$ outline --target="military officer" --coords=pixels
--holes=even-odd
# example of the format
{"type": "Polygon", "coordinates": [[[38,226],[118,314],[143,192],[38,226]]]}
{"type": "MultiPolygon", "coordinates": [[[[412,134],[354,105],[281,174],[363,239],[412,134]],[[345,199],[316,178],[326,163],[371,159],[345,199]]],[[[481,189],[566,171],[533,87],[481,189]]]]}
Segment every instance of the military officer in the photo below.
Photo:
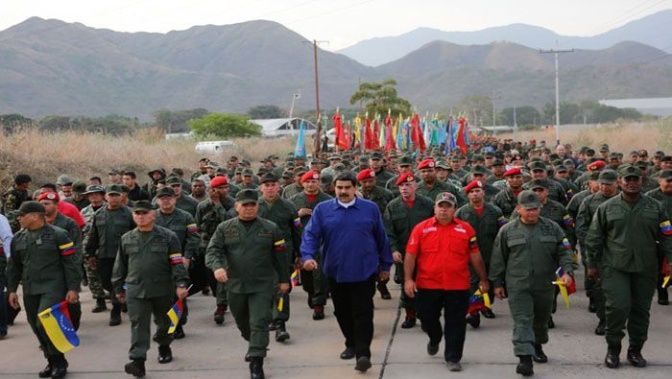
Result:
{"type": "MultiPolygon", "coordinates": [[[[383,215],[383,219],[387,236],[390,242],[390,246],[395,267],[395,282],[404,283],[403,262],[409,238],[414,227],[420,222],[434,216],[434,202],[430,199],[417,193],[417,184],[412,172],[405,172],[398,176],[395,186],[399,189],[400,195],[388,204],[383,215]]],[[[409,297],[402,291],[400,298],[400,305],[405,311],[405,318],[401,325],[404,330],[414,327],[417,321],[416,309],[413,299],[409,297]]]]}
{"type": "Polygon", "coordinates": [[[369,160],[369,166],[375,173],[376,185],[384,188],[387,183],[394,175],[393,173],[385,169],[385,165],[384,163],[385,159],[383,155],[378,152],[373,152],[369,160]]]}
{"type": "MultiPolygon", "coordinates": [[[[83,195],[87,197],[90,204],[80,211],[85,221],[85,225],[82,231],[82,236],[87,236],[91,228],[95,212],[105,205],[105,188],[101,185],[89,185],[83,195]]],[[[105,301],[106,295],[101,282],[98,272],[95,267],[89,264],[89,260],[84,259],[84,267],[89,289],[96,302],[96,306],[92,309],[92,313],[99,313],[107,310],[105,301]]]]}
{"type": "Polygon", "coordinates": [[[268,325],[272,316],[269,306],[272,302],[274,291],[285,293],[289,292],[289,273],[287,269],[288,260],[285,241],[281,231],[275,223],[257,216],[259,207],[257,190],[241,190],[236,196],[236,209],[238,217],[224,222],[219,225],[208,245],[206,259],[208,268],[212,269],[217,280],[223,283],[227,282],[228,299],[237,325],[244,339],[250,342],[246,358],[250,363],[251,379],[264,379],[263,362],[269,342],[268,325]]]}
{"type": "Polygon", "coordinates": [[[519,193],[517,210],[518,216],[502,227],[498,233],[494,243],[491,261],[489,278],[495,286],[495,295],[500,299],[507,297],[514,323],[513,336],[514,354],[519,357],[520,362],[516,368],[516,372],[524,376],[533,376],[533,360],[539,363],[545,363],[548,359],[541,346],[548,342],[548,321],[551,315],[554,296],[554,287],[552,283],[556,278],[556,270],[559,266],[565,271],[560,280],[568,287],[572,282],[572,267],[571,246],[561,227],[554,222],[540,216],[542,205],[538,195],[528,190],[519,193]]]}
{"type": "MultiPolygon", "coordinates": [[[[11,254],[7,268],[8,304],[15,309],[19,308],[17,290],[20,283],[23,287],[23,297],[27,320],[38,339],[42,351],[48,362],[47,366],[39,373],[39,377],[64,378],[67,372],[68,363],[63,354],[54,347],[37,317],[39,312],[64,300],[71,304],[78,303],[81,278],[80,261],[77,257],[75,245],[68,236],[66,231],[58,227],[47,224],[45,218],[45,209],[42,204],[32,201],[24,201],[18,209],[19,222],[22,228],[14,237],[11,244],[11,254]]],[[[4,270],[4,253],[0,259],[0,270],[4,270]]]]}
{"type": "Polygon", "coordinates": [[[121,185],[115,184],[108,186],[105,196],[106,205],[98,210],[94,215],[90,230],[84,241],[85,256],[89,265],[93,266],[98,272],[104,289],[110,292],[112,305],[109,324],[111,327],[121,324],[121,304],[117,301],[111,281],[113,269],[122,235],[135,227],[131,210],[123,204],[122,191],[121,185]]]}
{"type": "MultiPolygon", "coordinates": [[[[668,215],[672,215],[672,170],[664,168],[658,172],[657,178],[659,185],[659,187],[646,193],[648,196],[652,197],[660,202],[668,213],[668,215]]],[[[658,296],[658,304],[663,305],[669,305],[668,290],[667,288],[662,287],[665,275],[664,273],[667,269],[665,262],[666,262],[665,258],[663,254],[659,254],[659,257],[661,269],[659,276],[657,288],[658,296]]],[[[672,162],[672,157],[664,156],[662,164],[666,166],[668,162],[672,162]]]]}
{"type": "Polygon", "coordinates": [[[506,188],[500,191],[493,199],[493,204],[500,208],[502,210],[504,217],[509,218],[511,217],[515,210],[517,205],[517,198],[519,194],[523,189],[523,176],[522,171],[518,168],[511,168],[504,173],[504,177],[506,181],[506,188]]]}
{"type": "Polygon", "coordinates": [[[457,198],[459,207],[467,203],[466,197],[458,187],[450,183],[438,181],[436,177],[435,168],[435,161],[429,157],[418,164],[417,169],[420,173],[422,180],[418,186],[417,193],[433,200],[440,192],[450,192],[457,198]]]}
{"type": "Polygon", "coordinates": [[[629,339],[627,358],[634,367],[645,367],[647,362],[640,353],[647,338],[650,307],[657,281],[659,264],[658,257],[659,252],[672,259],[672,227],[667,213],[661,203],[647,196],[642,196],[642,172],[637,166],[628,165],[620,168],[618,182],[621,192],[598,207],[586,236],[586,249],[588,258],[589,276],[595,280],[601,280],[605,298],[606,338],[607,344],[606,367],[617,368],[620,364],[621,341],[627,324],[629,339]]]}
{"type": "Polygon", "coordinates": [[[14,185],[1,195],[1,204],[0,213],[4,214],[8,219],[14,233],[19,230],[19,224],[16,218],[17,211],[22,203],[31,199],[28,189],[32,181],[31,177],[26,174],[19,174],[14,177],[14,185]]]}
{"type": "Polygon", "coordinates": [[[157,215],[152,204],[146,200],[139,200],[134,205],[132,216],[136,227],[122,236],[114,267],[113,279],[114,293],[118,301],[128,305],[128,312],[131,323],[131,346],[129,352],[130,362],[125,365],[125,372],[138,377],[144,377],[146,354],[150,346],[150,327],[152,313],[157,325],[155,339],[159,345],[158,363],[164,364],[172,361],[172,352],[170,346],[173,337],[168,334],[170,323],[167,313],[172,307],[174,297],[185,299],[188,293],[187,287],[189,281],[187,272],[183,265],[182,246],[174,232],[155,223],[157,215]]]}
{"type": "MultiPolygon", "coordinates": [[[[156,217],[155,224],[171,230],[178,238],[180,242],[183,255],[183,263],[187,271],[196,256],[200,241],[200,238],[195,220],[188,212],[176,208],[176,195],[174,190],[170,187],[164,187],[157,191],[157,200],[159,207],[156,213],[156,217]]],[[[183,326],[186,322],[188,314],[187,299],[184,299],[183,304],[184,310],[181,318],[173,334],[174,339],[181,339],[185,337],[183,326]]]]}
{"type": "Polygon", "coordinates": [[[191,217],[195,217],[197,209],[199,202],[192,198],[187,194],[183,192],[183,184],[181,179],[175,176],[171,176],[166,179],[166,185],[174,190],[176,197],[176,207],[187,212],[193,216],[191,217]]]}
{"type": "Polygon", "coordinates": [[[400,175],[409,172],[413,171],[412,164],[413,166],[413,159],[411,156],[405,155],[398,160],[397,164],[397,168],[398,174],[387,181],[385,188],[391,191],[395,196],[399,196],[399,190],[396,184],[396,182],[400,175]]]}

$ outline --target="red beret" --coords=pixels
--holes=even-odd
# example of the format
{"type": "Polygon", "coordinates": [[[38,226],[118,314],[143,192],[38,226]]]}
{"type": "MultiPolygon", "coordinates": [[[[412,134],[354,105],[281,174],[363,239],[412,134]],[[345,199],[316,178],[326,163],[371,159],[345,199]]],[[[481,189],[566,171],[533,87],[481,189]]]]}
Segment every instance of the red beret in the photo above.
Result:
{"type": "Polygon", "coordinates": [[[44,192],[39,195],[36,201],[49,200],[56,202],[59,202],[60,200],[58,193],[51,191],[47,192],[44,192]]]}
{"type": "Polygon", "coordinates": [[[603,169],[606,165],[604,161],[600,160],[598,160],[594,162],[588,165],[587,164],[587,169],[591,171],[599,170],[603,169]]]}
{"type": "Polygon", "coordinates": [[[320,174],[319,173],[315,171],[310,170],[304,174],[301,178],[301,183],[302,183],[308,180],[319,180],[320,176],[320,174]]]}
{"type": "Polygon", "coordinates": [[[226,185],[228,184],[228,180],[226,176],[215,176],[210,182],[210,186],[211,188],[215,188],[221,186],[226,185]]]}
{"type": "Polygon", "coordinates": [[[472,189],[479,188],[483,188],[483,184],[481,181],[477,180],[472,180],[465,188],[464,186],[464,191],[465,193],[469,193],[472,189]]]}
{"type": "Polygon", "coordinates": [[[510,168],[512,169],[508,169],[504,174],[504,177],[512,176],[517,175],[522,175],[520,168],[510,168]]]}
{"type": "Polygon", "coordinates": [[[406,182],[414,182],[415,180],[413,173],[409,172],[407,172],[399,175],[395,183],[398,186],[403,183],[406,182]]]}
{"type": "Polygon", "coordinates": [[[367,179],[371,179],[375,178],[375,171],[372,169],[368,168],[360,171],[357,175],[357,180],[360,181],[367,179]]]}
{"type": "Polygon", "coordinates": [[[435,161],[432,159],[425,159],[419,163],[417,169],[420,170],[428,168],[434,168],[435,166],[435,161]]]}

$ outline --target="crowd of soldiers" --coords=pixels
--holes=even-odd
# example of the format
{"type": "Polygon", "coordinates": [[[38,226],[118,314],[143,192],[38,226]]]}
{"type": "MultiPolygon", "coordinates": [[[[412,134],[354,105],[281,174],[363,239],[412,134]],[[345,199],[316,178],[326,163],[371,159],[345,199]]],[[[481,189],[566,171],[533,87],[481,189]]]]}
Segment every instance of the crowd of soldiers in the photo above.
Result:
{"type": "MultiPolygon", "coordinates": [[[[377,204],[383,220],[395,264],[393,283],[403,284],[409,280],[403,268],[408,240],[415,225],[434,216],[434,201],[448,192],[456,198],[457,217],[473,226],[490,282],[489,291],[492,298],[507,298],[514,319],[513,334],[514,353],[520,360],[516,372],[526,376],[533,375],[533,362],[545,363],[548,359],[541,346],[548,342],[548,328],[553,328],[558,288],[550,282],[558,278],[571,287],[575,270],[583,266],[585,294],[589,297],[589,311],[596,314],[594,334],[605,335],[607,346],[605,365],[615,369],[620,363],[621,342],[627,325],[629,340],[627,359],[635,368],[647,365],[641,351],[647,338],[650,305],[657,288],[658,305],[670,304],[662,281],[670,272],[672,226],[668,216],[672,211],[672,156],[639,150],[624,155],[603,145],[597,150],[560,144],[550,149],[544,142],[489,139],[472,144],[469,152],[434,150],[413,153],[344,151],[308,158],[290,155],[281,162],[278,156],[265,157],[255,172],[250,162],[231,155],[224,165],[203,157],[190,178],[181,168],[150,170],[144,187],[135,172],[112,169],[105,180],[97,175],[80,181],[63,174],[31,193],[31,176],[16,174],[13,186],[2,193],[2,212],[12,231],[0,234],[6,254],[0,254],[0,287],[7,286],[7,307],[0,320],[0,337],[4,337],[20,309],[16,291],[22,284],[25,313],[49,363],[39,377],[63,378],[67,371],[67,360],[51,345],[36,317],[37,312],[64,299],[69,302],[74,326],[78,328],[82,311],[77,299],[81,286],[88,286],[96,304],[90,312],[109,312],[109,326],[122,324],[122,313],[127,312],[131,323],[132,340],[126,372],[142,378],[150,338],[159,344],[159,364],[172,361],[171,340],[184,338],[188,296],[200,293],[214,296],[213,323],[221,325],[230,309],[243,337],[250,343],[245,360],[250,363],[251,378],[264,378],[263,365],[271,329],[280,343],[289,340],[291,281],[301,282],[314,320],[322,320],[330,291],[323,271],[304,269],[301,256],[302,235],[316,205],[334,197],[334,179],[346,171],[357,175],[357,196],[377,204]],[[178,299],[185,309],[174,333],[167,333],[171,322],[165,314],[178,299]],[[150,337],[150,320],[153,313],[158,328],[150,337]]],[[[419,320],[413,297],[402,291],[400,301],[404,314],[401,329],[414,328],[419,320]]],[[[465,314],[465,322],[478,329],[482,318],[496,318],[491,308],[465,314]]],[[[383,299],[391,299],[387,280],[378,280],[377,289],[383,299]]],[[[473,291],[479,288],[478,277],[472,272],[473,291]]],[[[340,358],[351,359],[354,355],[346,349],[340,358]]]]}

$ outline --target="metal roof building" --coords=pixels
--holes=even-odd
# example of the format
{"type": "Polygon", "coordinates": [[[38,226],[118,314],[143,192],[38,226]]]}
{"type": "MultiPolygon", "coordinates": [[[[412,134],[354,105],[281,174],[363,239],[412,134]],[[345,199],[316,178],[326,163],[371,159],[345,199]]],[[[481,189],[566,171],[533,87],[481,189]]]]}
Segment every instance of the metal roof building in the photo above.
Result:
{"type": "Polygon", "coordinates": [[[250,122],[260,125],[262,128],[262,136],[267,137],[293,136],[298,134],[300,123],[304,122],[305,131],[306,135],[310,135],[316,133],[316,126],[311,122],[302,118],[281,118],[279,119],[258,119],[250,120],[250,122]]]}

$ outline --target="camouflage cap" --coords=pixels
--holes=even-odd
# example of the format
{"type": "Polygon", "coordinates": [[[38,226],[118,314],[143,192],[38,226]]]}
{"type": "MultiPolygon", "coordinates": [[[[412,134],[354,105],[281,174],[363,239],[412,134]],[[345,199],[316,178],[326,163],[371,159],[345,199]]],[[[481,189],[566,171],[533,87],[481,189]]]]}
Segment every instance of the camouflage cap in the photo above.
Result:
{"type": "Polygon", "coordinates": [[[413,164],[413,159],[412,157],[408,155],[403,155],[398,161],[398,165],[401,166],[409,166],[413,164]]]}
{"type": "Polygon", "coordinates": [[[609,150],[609,145],[607,144],[602,144],[600,148],[600,152],[608,152],[609,150]]]}
{"type": "Polygon", "coordinates": [[[458,203],[457,202],[456,196],[449,192],[441,192],[436,196],[435,200],[435,204],[437,205],[444,202],[447,202],[454,206],[458,203]]]}
{"type": "Polygon", "coordinates": [[[175,176],[168,176],[170,177],[166,178],[166,184],[169,185],[176,184],[180,184],[182,183],[181,179],[175,176]]]}
{"type": "Polygon", "coordinates": [[[666,169],[668,170],[662,170],[659,175],[659,179],[664,179],[666,180],[672,178],[672,170],[666,169]]]}
{"type": "Polygon", "coordinates": [[[71,185],[73,184],[75,180],[72,178],[66,175],[60,175],[57,179],[56,184],[61,185],[71,185]]]}
{"type": "Polygon", "coordinates": [[[73,192],[81,194],[85,192],[87,187],[85,182],[80,181],[75,181],[72,186],[72,188],[73,192]]]}
{"type": "Polygon", "coordinates": [[[541,207],[541,202],[537,194],[530,190],[523,190],[518,196],[518,203],[522,208],[527,209],[533,209],[541,207]]]}
{"type": "Polygon", "coordinates": [[[132,211],[135,212],[149,212],[155,210],[156,208],[150,201],[146,200],[137,200],[132,207],[132,211]]]}
{"type": "Polygon", "coordinates": [[[483,166],[479,165],[475,165],[472,170],[472,174],[485,175],[487,174],[487,169],[483,166]]]}
{"type": "Polygon", "coordinates": [[[278,182],[279,180],[279,178],[271,172],[267,172],[261,177],[259,182],[262,184],[268,182],[278,182]]]}
{"type": "Polygon", "coordinates": [[[253,176],[254,174],[252,170],[248,168],[247,168],[243,170],[242,173],[243,176],[253,176]]]}
{"type": "Polygon", "coordinates": [[[641,177],[642,173],[641,169],[635,166],[631,165],[624,165],[623,167],[619,168],[618,173],[619,176],[623,178],[632,177],[641,177]]]}
{"type": "Polygon", "coordinates": [[[163,187],[157,191],[156,197],[159,198],[168,196],[173,197],[177,196],[176,195],[174,190],[170,187],[163,187]]]}
{"type": "Polygon", "coordinates": [[[568,170],[566,166],[562,164],[560,165],[558,165],[555,167],[555,171],[558,173],[563,172],[567,172],[568,170]]]}
{"type": "Polygon", "coordinates": [[[548,181],[543,179],[536,179],[529,182],[529,189],[532,190],[541,188],[542,189],[548,189],[549,187],[548,181]]]}
{"type": "Polygon", "coordinates": [[[36,201],[26,201],[21,204],[21,205],[18,210],[18,215],[22,216],[31,213],[39,213],[44,214],[46,211],[44,206],[40,203],[36,201]]]}
{"type": "Polygon", "coordinates": [[[122,187],[118,184],[112,184],[108,186],[107,187],[105,192],[108,194],[115,194],[120,195],[124,192],[122,187]]]}
{"type": "Polygon", "coordinates": [[[235,197],[235,201],[244,204],[257,203],[259,198],[258,191],[250,189],[245,189],[238,192],[235,197]]]}
{"type": "Polygon", "coordinates": [[[605,169],[607,170],[602,170],[599,175],[598,180],[600,183],[609,184],[615,183],[617,180],[618,175],[617,175],[616,171],[609,169],[605,169]]]}
{"type": "Polygon", "coordinates": [[[86,195],[96,193],[100,193],[104,194],[106,192],[104,187],[101,185],[89,185],[86,189],[86,191],[82,194],[86,195]]]}
{"type": "Polygon", "coordinates": [[[440,160],[436,162],[436,168],[447,170],[450,170],[451,168],[447,163],[442,160],[440,160]]]}
{"type": "Polygon", "coordinates": [[[589,171],[589,180],[593,181],[597,181],[599,178],[600,171],[589,171]]]}
{"type": "Polygon", "coordinates": [[[546,170],[546,165],[544,162],[540,161],[533,161],[528,164],[528,168],[532,171],[537,170],[546,170]]]}
{"type": "Polygon", "coordinates": [[[375,152],[371,155],[370,159],[373,160],[382,160],[384,158],[382,154],[379,152],[375,152]]]}

